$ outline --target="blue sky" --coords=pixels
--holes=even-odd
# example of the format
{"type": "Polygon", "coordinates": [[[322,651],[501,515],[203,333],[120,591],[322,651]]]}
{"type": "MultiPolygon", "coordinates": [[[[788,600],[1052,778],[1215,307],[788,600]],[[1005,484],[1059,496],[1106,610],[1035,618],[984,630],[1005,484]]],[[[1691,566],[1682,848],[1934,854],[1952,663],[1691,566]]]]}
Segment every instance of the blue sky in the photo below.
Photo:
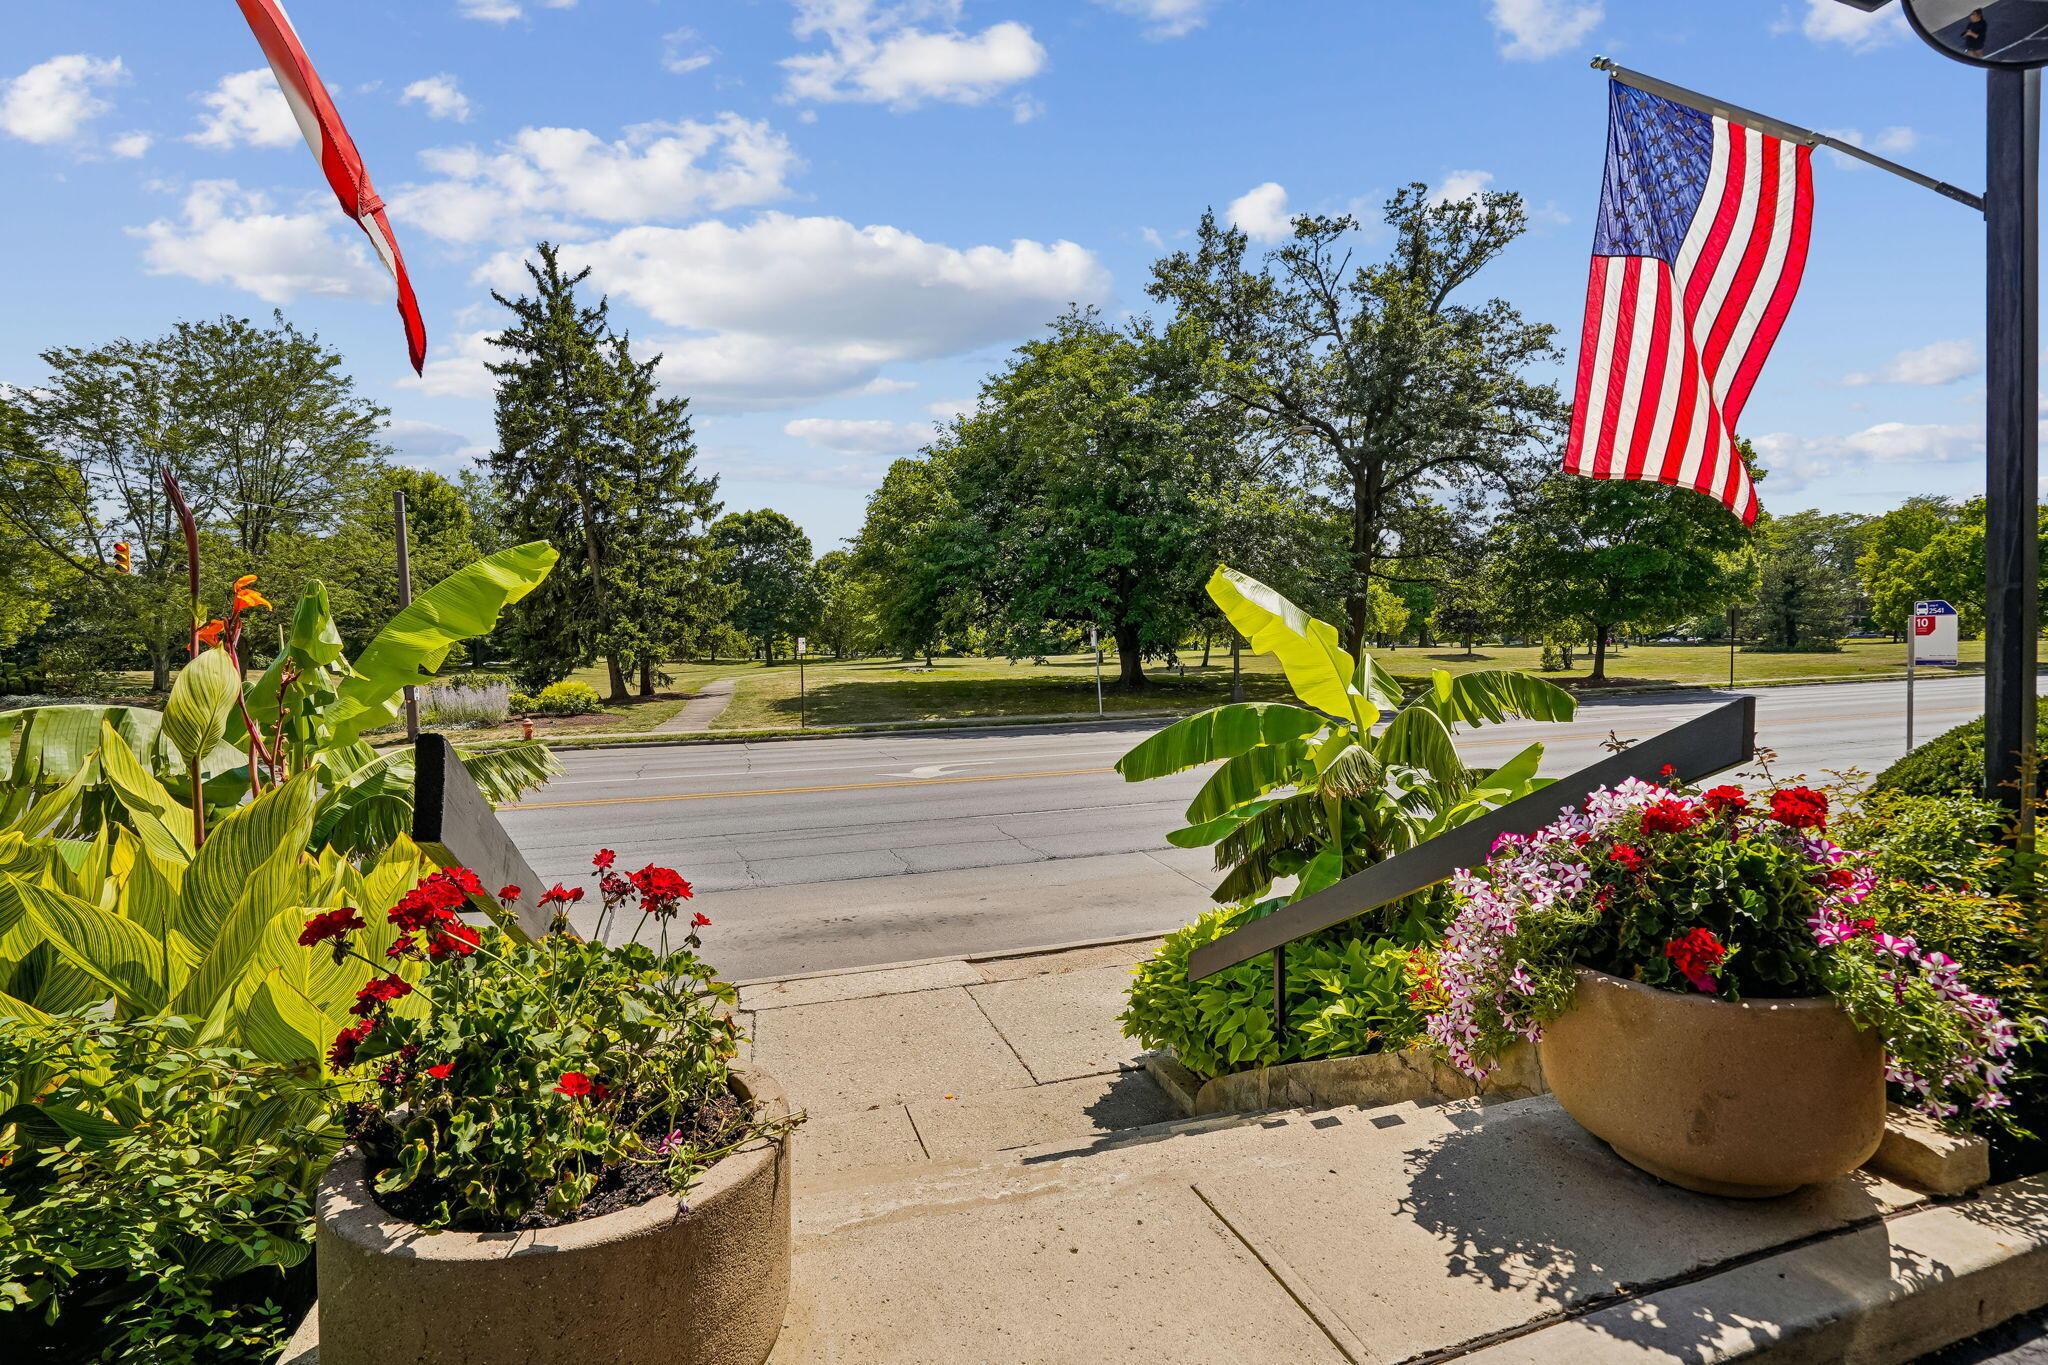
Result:
{"type": "MultiPolygon", "coordinates": [[[[341,350],[365,390],[393,411],[392,441],[404,460],[452,473],[493,438],[482,335],[499,324],[488,288],[519,283],[519,257],[540,234],[566,243],[697,412],[702,455],[732,509],[774,505],[799,519],[823,551],[858,529],[866,492],[1020,342],[1072,300],[1142,310],[1149,262],[1188,234],[1207,205],[1268,236],[1295,210],[1365,212],[1410,179],[1456,194],[1482,185],[1524,194],[1535,225],[1483,285],[1559,328],[1574,355],[1604,140],[1605,82],[1585,65],[1593,53],[1866,143],[1969,189],[1982,187],[1983,76],[1923,49],[1894,14],[1871,18],[1829,0],[959,0],[295,0],[291,14],[386,198],[427,315],[431,360],[424,380],[410,374],[387,282],[324,188],[234,3],[0,0],[0,176],[10,188],[0,239],[13,270],[0,311],[0,382],[36,383],[41,348],[158,333],[180,318],[281,309],[341,350]]],[[[1823,152],[1808,279],[1744,420],[1770,468],[1765,507],[1876,511],[1916,492],[1969,494],[1982,488],[1982,229],[1968,209],[1823,152]]]]}

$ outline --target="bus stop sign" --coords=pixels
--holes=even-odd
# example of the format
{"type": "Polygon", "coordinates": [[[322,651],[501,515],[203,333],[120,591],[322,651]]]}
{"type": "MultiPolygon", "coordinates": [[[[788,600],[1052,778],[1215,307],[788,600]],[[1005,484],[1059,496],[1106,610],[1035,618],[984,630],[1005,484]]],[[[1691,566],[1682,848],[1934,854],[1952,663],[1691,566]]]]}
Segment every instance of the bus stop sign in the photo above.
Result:
{"type": "Polygon", "coordinates": [[[1959,662],[1958,637],[1958,618],[1955,608],[1945,600],[1936,599],[1916,602],[1912,622],[1912,639],[1913,661],[1917,664],[1954,666],[1959,662]]]}

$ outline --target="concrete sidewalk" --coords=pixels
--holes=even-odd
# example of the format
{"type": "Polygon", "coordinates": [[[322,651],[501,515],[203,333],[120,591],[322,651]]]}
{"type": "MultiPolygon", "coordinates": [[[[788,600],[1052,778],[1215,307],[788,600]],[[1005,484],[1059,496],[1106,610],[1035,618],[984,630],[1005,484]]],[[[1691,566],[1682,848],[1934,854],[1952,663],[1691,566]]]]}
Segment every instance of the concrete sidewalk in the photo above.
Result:
{"type": "Polygon", "coordinates": [[[2026,1181],[1952,1203],[1867,1171],[1783,1199],[1750,1203],[1691,1195],[1641,1174],[1579,1128],[1548,1098],[1179,1118],[1116,1029],[1130,966],[1153,946],[1143,941],[1008,958],[949,960],[756,984],[742,989],[754,1056],[812,1116],[797,1136],[795,1284],[775,1362],[1410,1361],[1708,1362],[1746,1359],[1904,1361],[2048,1300],[2048,1180],[2026,1181]]]}

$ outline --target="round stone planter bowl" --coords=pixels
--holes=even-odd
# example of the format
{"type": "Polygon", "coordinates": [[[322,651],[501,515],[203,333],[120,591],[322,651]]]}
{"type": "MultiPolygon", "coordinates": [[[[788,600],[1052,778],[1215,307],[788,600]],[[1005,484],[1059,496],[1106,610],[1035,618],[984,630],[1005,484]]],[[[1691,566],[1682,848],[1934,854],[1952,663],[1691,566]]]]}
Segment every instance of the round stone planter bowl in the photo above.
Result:
{"type": "Polygon", "coordinates": [[[1733,1002],[1703,993],[1679,994],[1581,968],[1573,1007],[1547,1024],[1538,1047],[1545,1080],[1565,1111],[1627,1161],[1664,1181],[1703,1193],[1740,1198],[1767,1198],[1835,1178],[1859,1167],[1875,1153],[1884,1135],[1885,1105],[1882,1042],[1875,1033],[1859,1030],[1831,999],[1755,999],[1733,1002]]]}
{"type": "MultiPolygon", "coordinates": [[[[499,1233],[431,1232],[393,1217],[374,1203],[361,1156],[346,1151],[323,1178],[316,1207],[321,1365],[593,1365],[761,1365],[772,1349],[784,1318],[790,1275],[791,1136],[756,1142],[718,1161],[700,1176],[682,1201],[665,1196],[631,1208],[543,1230],[499,1233]]],[[[766,1121],[785,1119],[789,1108],[780,1087],[759,1071],[734,1068],[733,1088],[766,1121]]]]}

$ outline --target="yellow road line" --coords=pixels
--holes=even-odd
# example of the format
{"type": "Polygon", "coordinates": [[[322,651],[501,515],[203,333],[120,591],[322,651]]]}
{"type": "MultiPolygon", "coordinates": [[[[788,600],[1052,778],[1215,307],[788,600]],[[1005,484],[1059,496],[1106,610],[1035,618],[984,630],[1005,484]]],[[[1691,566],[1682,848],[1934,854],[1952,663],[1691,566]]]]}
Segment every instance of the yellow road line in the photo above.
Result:
{"type": "Polygon", "coordinates": [[[909,788],[956,784],[1104,774],[1114,772],[1114,768],[1097,767],[1077,769],[965,775],[947,777],[730,791],[720,791],[518,803],[499,808],[504,812],[763,797],[842,792],[894,788],[909,788]]]}

